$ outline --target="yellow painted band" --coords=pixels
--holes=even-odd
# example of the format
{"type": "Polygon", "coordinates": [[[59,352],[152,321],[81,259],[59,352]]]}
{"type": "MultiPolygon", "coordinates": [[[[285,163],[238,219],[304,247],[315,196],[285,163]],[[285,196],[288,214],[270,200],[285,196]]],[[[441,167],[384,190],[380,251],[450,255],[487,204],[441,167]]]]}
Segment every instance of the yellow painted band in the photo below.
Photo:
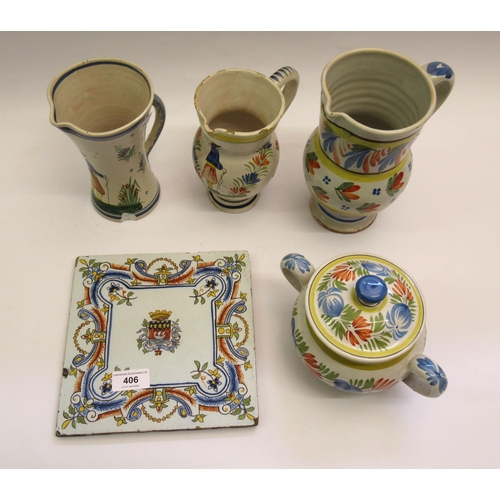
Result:
{"type": "Polygon", "coordinates": [[[321,147],[319,140],[319,129],[314,138],[314,149],[316,154],[322,165],[338,177],[357,183],[371,183],[386,180],[403,170],[411,157],[411,151],[408,151],[399,165],[385,172],[372,174],[362,174],[353,172],[345,169],[339,166],[335,163],[326,155],[321,147]]]}
{"type": "Polygon", "coordinates": [[[307,322],[308,329],[313,339],[321,350],[328,356],[335,361],[350,368],[362,370],[367,370],[371,371],[379,369],[384,369],[395,365],[405,358],[412,351],[410,350],[402,355],[381,363],[371,363],[367,364],[366,362],[356,363],[345,358],[337,354],[330,350],[323,344],[309,324],[309,322],[307,322]]]}
{"type": "MultiPolygon", "coordinates": [[[[408,347],[416,338],[423,324],[424,305],[420,294],[418,288],[408,275],[399,267],[383,259],[370,255],[354,254],[347,257],[345,256],[330,262],[317,272],[316,276],[310,286],[307,301],[314,325],[320,332],[323,337],[334,347],[345,353],[356,357],[373,359],[391,356],[408,347]],[[382,352],[378,351],[361,351],[351,347],[339,341],[328,331],[324,328],[320,317],[318,311],[315,292],[320,281],[331,269],[337,265],[348,260],[352,260],[356,259],[374,261],[391,268],[395,269],[407,282],[411,284],[417,304],[417,314],[412,331],[408,333],[404,341],[382,352]]],[[[360,305],[362,310],[371,312],[373,309],[360,305]]]]}

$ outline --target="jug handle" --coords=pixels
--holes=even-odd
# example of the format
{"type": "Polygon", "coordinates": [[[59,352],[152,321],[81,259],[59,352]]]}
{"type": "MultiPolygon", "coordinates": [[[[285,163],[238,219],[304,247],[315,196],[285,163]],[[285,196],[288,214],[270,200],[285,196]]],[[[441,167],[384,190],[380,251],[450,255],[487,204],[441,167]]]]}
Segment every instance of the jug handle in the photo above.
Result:
{"type": "Polygon", "coordinates": [[[289,66],[286,66],[279,69],[272,74],[270,78],[278,87],[282,92],[285,99],[285,111],[286,111],[294,99],[297,92],[300,79],[297,71],[293,68],[289,66]]]}
{"type": "Polygon", "coordinates": [[[163,129],[165,122],[166,116],[166,112],[165,107],[161,99],[155,93],[153,102],[153,106],[155,109],[155,119],[151,130],[147,139],[145,143],[145,148],[146,156],[148,156],[159,137],[163,129]]]}
{"type": "Polygon", "coordinates": [[[439,365],[423,354],[419,354],[410,359],[409,366],[409,372],[402,381],[419,394],[429,397],[437,397],[444,393],[448,385],[448,380],[446,374],[439,365]]]}
{"type": "Polygon", "coordinates": [[[455,75],[451,67],[445,63],[439,61],[435,61],[422,66],[422,68],[430,79],[436,92],[436,103],[435,112],[441,106],[450,94],[455,82],[455,75]]]}
{"type": "Polygon", "coordinates": [[[302,254],[292,253],[285,256],[282,260],[280,266],[282,273],[292,286],[299,292],[308,284],[311,277],[315,271],[314,267],[302,254]]]}

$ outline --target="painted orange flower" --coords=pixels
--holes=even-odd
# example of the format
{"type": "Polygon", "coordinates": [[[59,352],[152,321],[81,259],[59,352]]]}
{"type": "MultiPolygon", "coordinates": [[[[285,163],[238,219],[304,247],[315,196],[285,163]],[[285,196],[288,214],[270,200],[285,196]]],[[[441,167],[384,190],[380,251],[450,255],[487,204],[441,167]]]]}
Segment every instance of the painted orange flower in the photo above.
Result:
{"type": "Polygon", "coordinates": [[[270,164],[270,162],[265,154],[266,153],[260,152],[259,155],[253,157],[252,160],[256,166],[266,166],[270,164]]]}
{"type": "Polygon", "coordinates": [[[314,375],[315,375],[319,378],[321,378],[321,376],[318,370],[319,365],[314,355],[310,353],[306,353],[302,355],[302,358],[306,365],[314,375]]]}
{"type": "Polygon", "coordinates": [[[232,187],[231,190],[233,193],[238,194],[247,194],[251,192],[243,186],[240,187],[232,187]]]}
{"type": "Polygon", "coordinates": [[[392,379],[385,379],[381,378],[376,381],[374,385],[372,390],[375,391],[379,391],[384,390],[392,386],[396,383],[396,380],[392,379]]]}
{"type": "Polygon", "coordinates": [[[351,149],[351,144],[343,140],[336,140],[334,144],[333,151],[333,156],[334,162],[340,165],[347,152],[351,149]]]}
{"type": "Polygon", "coordinates": [[[347,202],[357,200],[358,200],[360,196],[354,193],[362,188],[360,186],[355,184],[351,182],[345,182],[335,189],[340,199],[347,202]]]}
{"type": "Polygon", "coordinates": [[[406,297],[409,301],[413,300],[413,296],[411,292],[404,282],[403,283],[401,280],[397,280],[393,286],[393,290],[398,296],[402,297],[406,297]]]}
{"type": "Polygon", "coordinates": [[[314,175],[314,169],[319,169],[320,167],[320,166],[319,162],[313,159],[309,159],[307,162],[308,170],[310,174],[314,175]]]}
{"type": "Polygon", "coordinates": [[[353,320],[352,324],[346,331],[346,337],[352,346],[360,345],[360,342],[367,342],[371,337],[372,331],[369,323],[364,317],[359,316],[353,320]]]}
{"type": "Polygon", "coordinates": [[[375,167],[380,160],[391,152],[391,147],[386,149],[377,150],[367,155],[363,163],[363,170],[365,173],[369,173],[371,167],[375,167]]]}
{"type": "Polygon", "coordinates": [[[402,188],[405,183],[402,180],[404,176],[404,173],[400,171],[394,179],[392,185],[389,186],[389,189],[392,190],[398,190],[402,188]]]}
{"type": "Polygon", "coordinates": [[[333,269],[331,274],[332,278],[345,282],[356,279],[356,274],[354,268],[348,263],[344,263],[337,266],[333,269]]]}

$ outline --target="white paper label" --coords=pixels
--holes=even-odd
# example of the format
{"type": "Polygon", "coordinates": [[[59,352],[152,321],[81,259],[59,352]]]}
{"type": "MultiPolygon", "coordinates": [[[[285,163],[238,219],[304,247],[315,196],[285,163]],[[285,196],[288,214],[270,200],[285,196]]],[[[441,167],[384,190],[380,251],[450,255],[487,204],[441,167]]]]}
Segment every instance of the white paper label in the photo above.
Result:
{"type": "Polygon", "coordinates": [[[138,370],[118,371],[112,373],[112,391],[118,391],[131,389],[150,388],[150,382],[149,369],[136,369],[138,370]]]}

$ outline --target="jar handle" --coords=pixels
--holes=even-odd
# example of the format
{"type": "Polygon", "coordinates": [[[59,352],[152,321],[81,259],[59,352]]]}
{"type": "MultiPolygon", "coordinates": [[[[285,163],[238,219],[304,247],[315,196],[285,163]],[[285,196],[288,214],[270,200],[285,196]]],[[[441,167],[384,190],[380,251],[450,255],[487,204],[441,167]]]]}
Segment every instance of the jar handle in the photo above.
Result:
{"type": "Polygon", "coordinates": [[[447,376],[439,365],[423,354],[413,356],[409,363],[409,373],[402,381],[419,394],[429,397],[438,397],[446,390],[448,383],[447,376]]]}
{"type": "Polygon", "coordinates": [[[455,75],[451,67],[445,63],[437,61],[435,61],[422,66],[422,67],[430,79],[435,89],[437,98],[435,112],[441,106],[450,94],[455,82],[455,75]]]}
{"type": "Polygon", "coordinates": [[[315,271],[314,267],[302,254],[292,253],[287,255],[282,259],[280,267],[284,276],[296,290],[300,292],[308,284],[311,277],[315,271]]]}
{"type": "Polygon", "coordinates": [[[146,156],[148,156],[159,137],[163,129],[165,122],[166,116],[166,112],[165,107],[161,99],[155,93],[153,102],[153,106],[155,109],[155,119],[151,130],[145,144],[145,148],[146,156]]]}
{"type": "Polygon", "coordinates": [[[272,74],[270,78],[278,87],[282,92],[285,99],[285,111],[286,111],[294,99],[298,89],[300,78],[298,72],[293,68],[289,66],[286,66],[279,69],[272,74]]]}

